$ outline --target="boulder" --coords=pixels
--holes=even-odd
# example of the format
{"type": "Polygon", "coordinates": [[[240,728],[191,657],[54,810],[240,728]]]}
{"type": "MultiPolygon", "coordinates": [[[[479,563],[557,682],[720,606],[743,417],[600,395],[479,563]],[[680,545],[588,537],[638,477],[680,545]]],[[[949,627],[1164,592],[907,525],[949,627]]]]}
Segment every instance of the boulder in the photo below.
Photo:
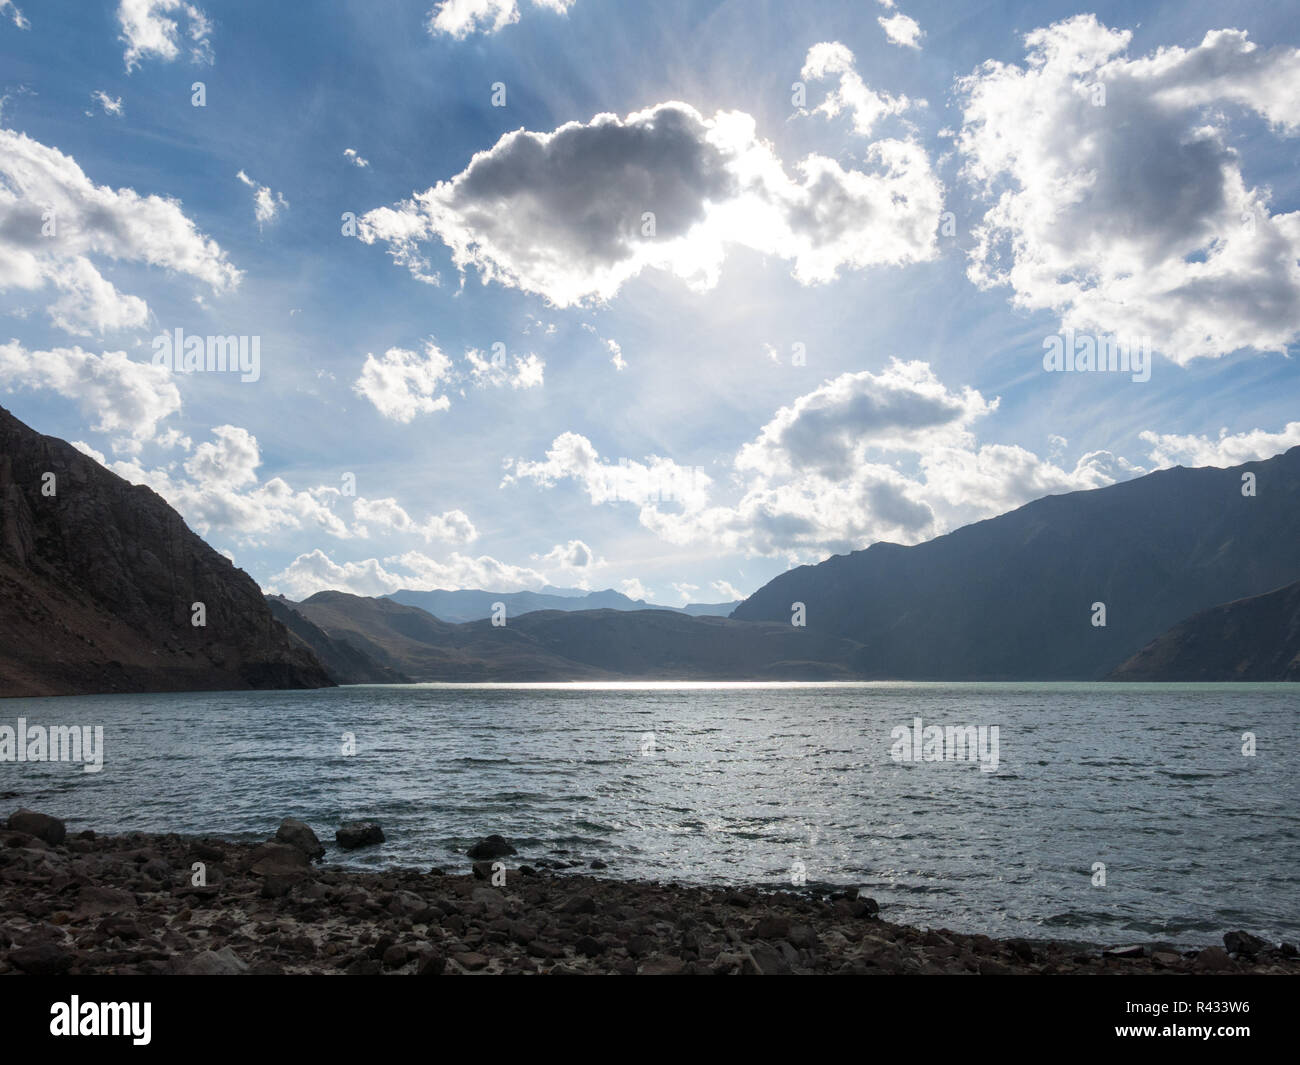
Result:
{"type": "Polygon", "coordinates": [[[15,967],[30,975],[41,976],[51,976],[64,974],[72,965],[75,957],[71,951],[52,943],[39,943],[16,949],[10,953],[9,960],[15,967]]]}
{"type": "Polygon", "coordinates": [[[205,951],[182,963],[180,969],[181,973],[187,975],[241,975],[249,973],[249,966],[234,953],[233,949],[227,946],[217,951],[205,951]]]}
{"type": "Polygon", "coordinates": [[[303,821],[292,818],[284,818],[277,830],[275,838],[279,842],[296,847],[311,859],[323,857],[325,851],[314,831],[303,821]]]}
{"type": "Polygon", "coordinates": [[[1225,950],[1230,953],[1252,957],[1267,952],[1273,946],[1265,940],[1244,931],[1233,931],[1224,934],[1223,938],[1225,950]]]}
{"type": "Polygon", "coordinates": [[[492,834],[481,839],[467,851],[468,856],[476,860],[491,860],[517,854],[516,850],[503,836],[492,834]]]}
{"type": "Polygon", "coordinates": [[[8,818],[7,828],[13,831],[22,832],[40,839],[52,845],[62,844],[66,837],[66,827],[64,822],[54,817],[24,808],[20,808],[8,818]]]}
{"type": "Polygon", "coordinates": [[[336,842],[343,848],[349,850],[365,846],[385,842],[385,836],[380,826],[376,822],[348,822],[336,830],[336,842]]]}
{"type": "Polygon", "coordinates": [[[282,876],[305,871],[310,867],[310,860],[304,852],[295,846],[276,842],[269,842],[259,846],[252,851],[248,859],[250,872],[264,876],[282,876]]]}

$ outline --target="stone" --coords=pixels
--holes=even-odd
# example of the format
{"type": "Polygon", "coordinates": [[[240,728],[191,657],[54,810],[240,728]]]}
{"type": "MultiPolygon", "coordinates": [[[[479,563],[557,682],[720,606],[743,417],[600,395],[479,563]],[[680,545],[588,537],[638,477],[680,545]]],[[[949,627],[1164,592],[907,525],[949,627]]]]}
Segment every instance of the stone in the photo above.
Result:
{"type": "Polygon", "coordinates": [[[20,808],[8,818],[7,829],[28,834],[56,846],[64,842],[66,835],[66,827],[63,821],[51,816],[24,808],[20,808]]]}
{"type": "Polygon", "coordinates": [[[1198,971],[1209,971],[1223,969],[1232,969],[1236,967],[1225,951],[1218,947],[1210,947],[1198,952],[1192,967],[1198,971]]]}
{"type": "Polygon", "coordinates": [[[492,834],[481,839],[467,850],[467,854],[471,859],[480,860],[491,860],[517,854],[516,850],[503,836],[492,834]]]}
{"type": "Polygon", "coordinates": [[[1108,948],[1102,951],[1102,956],[1106,958],[1119,959],[1133,959],[1145,957],[1146,952],[1144,947],[1140,945],[1127,945],[1108,948]]]}
{"type": "Polygon", "coordinates": [[[92,885],[88,885],[81,888],[77,898],[77,906],[73,916],[79,918],[136,909],[137,904],[135,895],[126,891],[92,885]]]}
{"type": "Polygon", "coordinates": [[[325,850],[315,833],[305,822],[292,818],[284,818],[276,832],[275,840],[300,849],[310,860],[324,856],[325,850]]]}
{"type": "Polygon", "coordinates": [[[9,953],[9,961],[17,968],[30,975],[39,976],[63,975],[72,965],[76,957],[71,951],[52,943],[40,943],[19,948],[9,953]]]}
{"type": "Polygon", "coordinates": [[[1223,939],[1225,948],[1228,953],[1252,957],[1269,951],[1273,946],[1265,940],[1244,931],[1233,931],[1224,934],[1223,939]]]}
{"type": "Polygon", "coordinates": [[[685,962],[680,958],[669,956],[647,959],[638,968],[638,974],[651,976],[664,975],[681,975],[685,969],[685,962]]]}
{"type": "Polygon", "coordinates": [[[408,961],[408,949],[404,946],[399,944],[388,947],[383,953],[382,960],[383,968],[389,970],[400,968],[408,961]]]}
{"type": "Polygon", "coordinates": [[[754,927],[752,933],[755,938],[762,939],[782,939],[788,936],[790,932],[790,923],[788,919],[774,915],[766,915],[761,917],[754,927]]]}
{"type": "Polygon", "coordinates": [[[256,875],[283,875],[303,872],[309,869],[310,861],[306,855],[296,847],[276,842],[269,842],[256,847],[249,856],[249,870],[256,875]]]}
{"type": "Polygon", "coordinates": [[[385,842],[385,836],[380,826],[373,822],[353,822],[342,825],[336,832],[336,842],[343,848],[349,850],[369,845],[385,842]]]}
{"type": "Polygon", "coordinates": [[[217,951],[205,951],[183,962],[180,970],[183,975],[243,975],[249,973],[249,966],[235,954],[232,948],[227,946],[217,951]]]}

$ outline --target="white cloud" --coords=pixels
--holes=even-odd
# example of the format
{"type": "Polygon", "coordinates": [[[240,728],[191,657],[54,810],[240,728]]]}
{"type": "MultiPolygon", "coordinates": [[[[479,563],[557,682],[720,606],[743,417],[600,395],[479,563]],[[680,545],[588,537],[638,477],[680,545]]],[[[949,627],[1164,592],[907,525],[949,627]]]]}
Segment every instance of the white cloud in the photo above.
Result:
{"type": "Polygon", "coordinates": [[[693,598],[693,593],[699,590],[699,586],[693,584],[682,582],[675,582],[670,585],[677,593],[680,597],[683,605],[690,603],[693,598]]]}
{"type": "Polygon", "coordinates": [[[364,168],[369,166],[369,161],[360,156],[354,148],[346,148],[343,153],[344,157],[354,164],[357,168],[364,168]]]}
{"type": "Polygon", "coordinates": [[[21,30],[30,29],[30,22],[16,5],[14,0],[0,0],[0,15],[7,15],[14,26],[21,30]]]}
{"type": "Polygon", "coordinates": [[[899,13],[889,17],[878,17],[877,21],[884,31],[888,40],[893,44],[904,47],[909,47],[919,50],[920,46],[920,39],[925,35],[915,20],[904,14],[899,13]]]}
{"type": "Polygon", "coordinates": [[[809,80],[824,80],[834,76],[838,77],[839,85],[814,111],[832,118],[846,111],[852,116],[854,131],[861,135],[869,135],[877,122],[890,115],[900,115],[912,106],[912,102],[904,95],[896,97],[871,90],[856,71],[854,54],[840,42],[822,42],[809,48],[800,77],[809,80]]]}
{"type": "Polygon", "coordinates": [[[745,595],[728,582],[722,579],[711,582],[710,588],[720,597],[720,602],[728,602],[745,599],[745,595]]]}
{"type": "Polygon", "coordinates": [[[625,369],[627,364],[623,357],[621,347],[617,341],[612,339],[608,339],[604,341],[611,354],[611,362],[617,371],[621,371],[625,369]]]}
{"type": "Polygon", "coordinates": [[[1216,439],[1201,435],[1160,434],[1150,431],[1141,432],[1140,439],[1151,445],[1150,458],[1158,469],[1176,465],[1229,467],[1252,461],[1270,458],[1300,444],[1300,421],[1289,422],[1279,433],[1258,429],[1231,435],[1225,427],[1216,439]]]}
{"type": "Polygon", "coordinates": [[[586,571],[604,564],[586,543],[578,539],[571,539],[567,543],[557,545],[544,555],[534,555],[533,560],[549,563],[566,571],[586,571]]]}
{"type": "Polygon", "coordinates": [[[957,140],[967,175],[992,202],[978,227],[968,275],[980,286],[1009,286],[1014,306],[1057,313],[1063,327],[1149,341],[1178,364],[1246,348],[1280,352],[1300,334],[1300,212],[1269,214],[1269,190],[1246,184],[1238,150],[1232,144],[1236,109],[1251,111],[1269,121],[1276,135],[1294,136],[1300,129],[1300,48],[1258,49],[1241,30],[1212,31],[1194,48],[1169,47],[1141,58],[1125,58],[1132,34],[1106,28],[1088,14],[1027,34],[1028,62],[1023,67],[991,60],[958,84],[964,99],[964,123],[957,140]]]}
{"type": "Polygon", "coordinates": [[[587,438],[571,432],[555,438],[543,461],[513,460],[503,483],[529,481],[548,489],[566,478],[580,484],[593,504],[634,503],[640,524],[670,544],[707,545],[714,550],[810,561],[884,540],[913,544],[973,520],[998,514],[1042,495],[1099,487],[1144,471],[1103,451],[1084,455],[1071,470],[1016,446],[976,444],[971,427],[998,407],[974,389],[950,390],[938,380],[926,362],[894,362],[880,373],[845,373],[779,409],[753,439],[739,448],[732,465],[732,486],[717,485],[703,472],[654,455],[643,462],[605,462],[587,438]],[[729,503],[717,498],[734,492],[738,497],[729,503]]]}
{"type": "Polygon", "coordinates": [[[356,529],[357,536],[369,536],[369,525],[396,532],[415,534],[430,542],[438,540],[465,545],[475,540],[479,533],[464,511],[454,510],[431,516],[422,523],[416,521],[392,498],[373,500],[358,498],[353,501],[353,517],[363,525],[356,529]]]}
{"type": "Polygon", "coordinates": [[[638,601],[645,601],[650,599],[650,592],[639,579],[632,578],[619,581],[618,590],[631,599],[638,601]]]}
{"type": "Polygon", "coordinates": [[[272,576],[269,591],[278,591],[294,599],[302,599],[323,590],[338,590],[366,596],[381,596],[404,588],[415,590],[482,588],[498,591],[538,590],[548,583],[542,574],[526,568],[513,566],[486,555],[475,558],[455,553],[440,561],[415,551],[381,559],[372,558],[356,562],[337,563],[319,549],[300,555],[281,572],[272,576]]]}
{"type": "Polygon", "coordinates": [[[532,352],[522,357],[517,355],[513,356],[513,371],[507,364],[504,354],[490,356],[475,349],[467,350],[465,357],[470,366],[471,380],[479,387],[501,387],[507,385],[513,389],[525,389],[543,386],[545,361],[532,352]]]}
{"type": "Polygon", "coordinates": [[[181,410],[181,396],[170,373],[162,367],[131,361],[123,350],[95,355],[79,348],[30,351],[14,340],[0,346],[0,384],[7,389],[48,389],[76,401],[83,416],[92,421],[92,430],[114,436],[114,449],[126,453],[138,453],[142,445],[158,436],[158,423],[181,410]]]}
{"type": "MultiPolygon", "coordinates": [[[[98,103],[104,113],[120,118],[124,112],[121,96],[115,98],[110,96],[104,90],[97,90],[91,94],[92,101],[98,103]]],[[[93,109],[85,112],[88,116],[94,114],[93,109]]]]}
{"type": "Polygon", "coordinates": [[[274,221],[282,209],[288,208],[289,204],[280,193],[273,192],[268,186],[259,185],[241,169],[236,176],[238,180],[254,190],[254,202],[255,218],[260,229],[263,225],[274,221]]]}
{"type": "Polygon", "coordinates": [[[792,179],[769,143],[758,138],[753,118],[740,112],[722,112],[708,120],[686,104],[670,102],[622,118],[603,113],[588,123],[570,122],[551,133],[511,132],[473,159],[464,172],[390,208],[375,209],[361,217],[357,235],[366,243],[386,243],[392,257],[422,280],[431,280],[422,244],[441,239],[460,271],[476,266],[483,279],[541,294],[559,307],[611,298],[624,283],[649,267],[670,272],[698,291],[714,287],[731,246],[741,246],[791,262],[794,277],[805,284],[831,281],[843,270],[930,260],[937,254],[936,230],[942,207],[942,188],[922,147],[908,140],[879,140],[865,147],[866,169],[846,169],[830,158],[810,154],[797,164],[798,179],[792,179]]]}
{"type": "MultiPolygon", "coordinates": [[[[431,35],[446,34],[460,41],[475,32],[494,33],[520,20],[519,0],[443,0],[430,13],[427,29],[431,35]]],[[[576,0],[532,0],[533,5],[560,14],[566,13],[576,0]]]]}
{"type": "Polygon", "coordinates": [[[401,348],[390,348],[380,360],[368,353],[360,376],[353,386],[354,391],[368,399],[384,417],[407,424],[419,414],[446,410],[451,405],[448,396],[437,394],[451,371],[451,360],[431,341],[426,341],[424,356],[401,348]]]}
{"type": "Polygon", "coordinates": [[[155,57],[168,62],[175,60],[181,52],[181,36],[188,38],[191,62],[212,64],[213,56],[210,41],[212,25],[200,8],[183,0],[121,0],[116,14],[122,30],[119,40],[128,45],[124,56],[127,73],[139,66],[142,58],[155,57]]]}
{"type": "Polygon", "coordinates": [[[175,200],[92,184],[73,158],[15,131],[0,129],[0,289],[37,290],[48,284],[62,294],[47,310],[58,327],[81,336],[143,326],[149,312],[145,300],[119,292],[91,259],[142,262],[190,276],[220,291],[237,286],[241,277],[217,243],[200,234],[175,200]]]}

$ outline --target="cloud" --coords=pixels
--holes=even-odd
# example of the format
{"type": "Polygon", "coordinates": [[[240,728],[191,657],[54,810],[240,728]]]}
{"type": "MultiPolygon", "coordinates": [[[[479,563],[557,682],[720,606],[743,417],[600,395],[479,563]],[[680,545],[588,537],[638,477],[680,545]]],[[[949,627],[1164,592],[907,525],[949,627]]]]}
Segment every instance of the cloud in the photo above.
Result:
{"type": "Polygon", "coordinates": [[[513,355],[513,371],[508,367],[503,353],[488,356],[476,349],[467,350],[465,357],[471,368],[471,380],[479,387],[500,387],[508,385],[513,389],[525,389],[543,386],[545,363],[537,354],[530,353],[522,357],[513,355]]]}
{"type": "Polygon", "coordinates": [[[7,15],[14,26],[21,30],[30,29],[30,22],[16,5],[14,0],[0,0],[0,16],[7,15]]]}
{"type": "Polygon", "coordinates": [[[877,122],[888,116],[902,114],[913,105],[905,95],[895,96],[875,92],[867,85],[856,71],[854,54],[840,42],[822,42],[809,48],[801,74],[802,79],[818,81],[838,77],[838,85],[813,112],[833,118],[847,111],[852,117],[854,131],[861,135],[869,135],[877,122]]]}
{"type": "Polygon", "coordinates": [[[682,582],[675,582],[670,585],[677,593],[680,597],[683,605],[690,603],[695,592],[699,590],[699,586],[693,584],[682,582]]]}
{"type": "Polygon", "coordinates": [[[1300,444],[1300,421],[1289,422],[1279,433],[1258,429],[1231,435],[1225,427],[1216,439],[1201,435],[1161,434],[1144,430],[1139,437],[1151,446],[1150,459],[1158,469],[1177,465],[1229,467],[1252,461],[1270,458],[1300,444]]]}
{"type": "MultiPolygon", "coordinates": [[[[110,97],[104,90],[97,90],[91,94],[92,101],[98,103],[104,113],[117,117],[123,116],[123,106],[121,97],[110,97]]],[[[89,116],[94,114],[93,109],[84,112],[89,116]]]]}
{"type": "Polygon", "coordinates": [[[1062,327],[1146,339],[1177,364],[1247,348],[1280,352],[1300,334],[1300,212],[1269,214],[1269,190],[1247,184],[1233,139],[1241,110],[1263,117],[1279,137],[1300,132],[1300,48],[1259,49],[1240,30],[1211,31],[1193,48],[1169,47],[1138,59],[1125,57],[1132,34],[1102,26],[1093,15],[1082,15],[1026,35],[1026,66],[990,61],[959,82],[965,121],[957,139],[966,175],[992,202],[976,231],[968,274],[981,287],[1007,286],[1016,307],[1058,314],[1062,327]]]}
{"type": "Polygon", "coordinates": [[[883,29],[888,40],[895,45],[920,49],[920,40],[924,33],[917,22],[905,14],[899,13],[889,17],[882,16],[877,18],[878,23],[883,29]]]}
{"type": "Polygon", "coordinates": [[[448,247],[459,271],[477,267],[482,279],[540,294],[559,307],[612,298],[624,283],[648,268],[668,271],[699,292],[715,286],[730,246],[742,246],[791,262],[794,277],[805,285],[833,280],[842,270],[925,261],[937,255],[936,230],[942,207],[942,189],[921,146],[909,141],[881,139],[866,146],[867,169],[847,170],[830,158],[810,154],[795,165],[799,178],[791,178],[770,144],[757,137],[754,120],[742,112],[721,112],[709,120],[684,103],[669,102],[626,116],[598,115],[588,123],[571,122],[548,134],[516,130],[473,158],[467,169],[404,202],[365,213],[357,232],[365,243],[385,243],[394,259],[423,281],[431,276],[422,245],[438,238],[448,247]]]}
{"type": "Polygon", "coordinates": [[[611,362],[617,371],[621,371],[625,369],[627,364],[623,357],[621,347],[618,342],[612,339],[608,339],[604,341],[611,354],[611,362]]]}
{"type": "Polygon", "coordinates": [[[578,539],[573,539],[564,544],[557,545],[544,555],[533,555],[534,560],[549,563],[566,571],[587,570],[604,564],[587,544],[578,539]]]}
{"type": "Polygon", "coordinates": [[[260,447],[255,437],[243,428],[225,424],[211,429],[212,439],[199,444],[183,463],[149,469],[134,461],[115,461],[107,467],[132,482],[149,486],[166,499],[200,535],[221,534],[251,543],[280,530],[318,529],[343,540],[351,536],[346,524],[332,509],[342,496],[340,489],[328,485],[297,491],[279,476],[261,482],[257,471],[261,465],[260,447]]]}
{"type": "Polygon", "coordinates": [[[357,522],[367,523],[356,530],[357,535],[365,537],[369,536],[368,525],[374,525],[382,529],[417,535],[430,542],[437,540],[460,544],[470,543],[479,536],[475,527],[464,511],[454,510],[431,516],[422,523],[417,522],[392,498],[373,500],[358,498],[353,501],[353,515],[357,522]]]}
{"type": "MultiPolygon", "coordinates": [[[[520,19],[519,0],[443,0],[430,13],[427,28],[431,35],[446,34],[460,41],[474,32],[495,33],[520,19]]],[[[532,0],[533,6],[542,8],[564,15],[576,0],[532,0]]]]}
{"type": "Polygon", "coordinates": [[[717,595],[721,597],[720,601],[724,602],[728,602],[745,599],[745,595],[728,582],[724,580],[717,580],[710,583],[710,587],[717,595]]]}
{"type": "Polygon", "coordinates": [[[142,262],[190,276],[220,291],[237,287],[241,276],[217,244],[199,232],[174,199],[142,195],[129,188],[115,190],[93,184],[71,157],[15,131],[0,129],[0,289],[38,290],[48,283],[62,294],[47,310],[57,327],[80,336],[143,326],[149,314],[145,300],[119,292],[92,261],[92,257],[110,260],[142,262]]]}
{"type": "Polygon", "coordinates": [[[628,597],[636,601],[644,601],[650,599],[650,592],[639,579],[632,578],[619,581],[618,590],[628,597]]]}
{"type": "Polygon", "coordinates": [[[155,439],[160,422],[181,410],[181,396],[171,375],[165,368],[130,360],[123,350],[96,355],[78,348],[29,351],[15,340],[0,346],[0,384],[6,388],[47,389],[76,401],[83,416],[92,421],[92,430],[114,436],[114,449],[127,453],[138,453],[142,445],[155,439]]]}
{"type": "Polygon", "coordinates": [[[260,229],[264,224],[269,224],[275,220],[281,209],[288,208],[289,204],[281,194],[272,192],[269,187],[260,185],[248,176],[244,171],[240,170],[236,175],[237,179],[250,188],[254,189],[254,198],[255,218],[260,229]]]}
{"type": "Polygon", "coordinates": [[[512,460],[503,484],[528,481],[546,489],[566,479],[580,484],[593,504],[635,504],[640,524],[670,544],[709,546],[712,550],[811,561],[883,540],[913,544],[973,520],[995,515],[1043,495],[1097,487],[1141,473],[1142,469],[1104,451],[1084,455],[1071,469],[1014,446],[975,443],[973,424],[995,410],[999,403],[968,387],[958,391],[941,384],[927,363],[894,361],[882,372],[845,373],[782,407],[733,457],[731,485],[716,483],[701,471],[655,455],[642,462],[604,461],[587,438],[569,432],[555,438],[543,461],[512,460]]]}
{"type": "Polygon", "coordinates": [[[354,391],[369,400],[384,417],[407,424],[419,414],[447,410],[451,404],[448,396],[437,394],[451,370],[451,360],[431,341],[426,341],[424,355],[400,348],[390,348],[380,360],[368,353],[360,376],[353,386],[354,391]]]}
{"type": "Polygon", "coordinates": [[[455,553],[440,561],[415,551],[381,559],[373,558],[355,562],[336,563],[319,548],[300,555],[282,571],[272,576],[269,591],[278,591],[294,599],[302,599],[323,590],[339,590],[367,596],[381,596],[402,589],[422,590],[476,588],[498,591],[538,590],[548,583],[542,574],[530,569],[513,566],[486,555],[475,558],[455,553]]]}
{"type": "Polygon", "coordinates": [[[179,0],[121,0],[116,14],[122,30],[120,38],[127,46],[124,57],[127,73],[139,66],[142,58],[155,57],[167,62],[175,60],[180,54],[182,33],[189,41],[191,62],[211,64],[214,58],[210,42],[211,24],[207,17],[196,5],[179,0]]]}
{"type": "Polygon", "coordinates": [[[346,148],[343,153],[344,157],[348,159],[358,168],[364,168],[369,166],[369,161],[359,155],[355,149],[351,148],[346,148]]]}

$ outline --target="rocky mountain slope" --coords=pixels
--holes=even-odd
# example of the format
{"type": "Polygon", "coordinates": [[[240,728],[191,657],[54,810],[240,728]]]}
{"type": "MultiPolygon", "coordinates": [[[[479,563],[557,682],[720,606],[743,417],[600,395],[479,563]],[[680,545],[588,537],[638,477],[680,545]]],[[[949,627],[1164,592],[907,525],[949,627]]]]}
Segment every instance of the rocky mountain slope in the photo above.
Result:
{"type": "Polygon", "coordinates": [[[143,691],[321,687],[332,684],[321,665],[273,618],[255,581],[199,538],[163,499],[147,487],[131,485],[65,442],[39,434],[0,407],[0,697],[143,691]]]}
{"type": "Polygon", "coordinates": [[[1217,606],[1184,621],[1157,638],[1113,672],[1110,679],[1128,681],[1300,681],[1300,581],[1268,593],[1217,606]]]}
{"type": "Polygon", "coordinates": [[[491,618],[496,603],[504,604],[509,618],[538,610],[572,611],[606,609],[629,611],[652,609],[667,609],[695,616],[713,615],[726,617],[735,607],[737,602],[710,604],[692,603],[680,608],[654,607],[642,600],[635,600],[612,589],[600,591],[557,590],[549,593],[528,591],[507,593],[478,590],[441,590],[421,591],[402,589],[385,597],[405,605],[419,607],[440,620],[458,623],[491,618]]]}
{"type": "Polygon", "coordinates": [[[1016,510],[912,547],[886,543],[783,573],[742,603],[731,617],[744,620],[789,621],[794,602],[804,603],[808,628],[863,645],[849,666],[864,676],[909,679],[1101,679],[1173,624],[1212,606],[1269,591],[1300,577],[1300,446],[1271,459],[1231,468],[1169,469],[1101,489],[1042,498],[1016,510]],[[1242,495],[1244,473],[1255,474],[1255,496],[1242,495]],[[1094,603],[1105,604],[1105,627],[1094,626],[1094,603]]]}

